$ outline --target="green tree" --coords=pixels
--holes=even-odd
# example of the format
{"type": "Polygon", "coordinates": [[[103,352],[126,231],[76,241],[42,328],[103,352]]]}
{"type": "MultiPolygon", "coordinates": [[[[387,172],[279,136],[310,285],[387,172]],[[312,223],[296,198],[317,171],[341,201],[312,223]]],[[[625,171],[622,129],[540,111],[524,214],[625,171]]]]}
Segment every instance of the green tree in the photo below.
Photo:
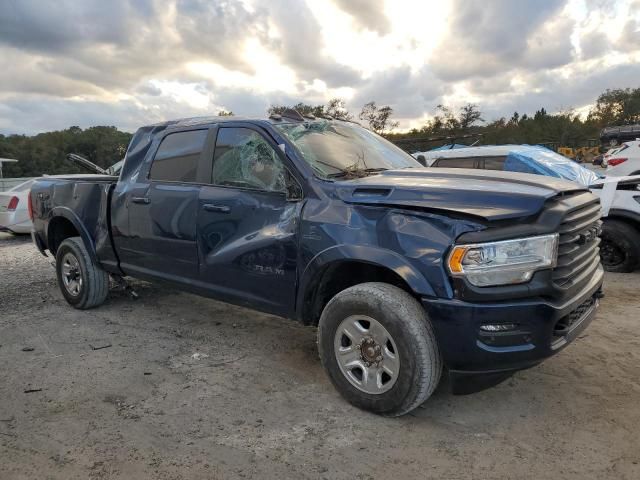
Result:
{"type": "Polygon", "coordinates": [[[640,88],[628,89],[608,89],[599,96],[594,107],[589,114],[589,120],[593,121],[602,126],[640,123],[640,88]]]}
{"type": "Polygon", "coordinates": [[[38,176],[46,174],[86,173],[82,168],[73,164],[66,160],[66,153],[78,153],[105,169],[123,158],[132,135],[118,130],[114,127],[100,126],[84,129],[74,126],[65,130],[43,133],[33,136],[18,135],[0,136],[0,157],[17,158],[19,162],[5,165],[4,172],[5,177],[19,177],[38,176]]]}

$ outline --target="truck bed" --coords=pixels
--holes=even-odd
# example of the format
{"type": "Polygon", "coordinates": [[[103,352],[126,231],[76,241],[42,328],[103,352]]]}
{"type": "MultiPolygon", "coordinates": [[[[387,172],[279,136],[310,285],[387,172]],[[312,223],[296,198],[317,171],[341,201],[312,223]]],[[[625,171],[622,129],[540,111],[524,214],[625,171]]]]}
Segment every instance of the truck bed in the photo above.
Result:
{"type": "Polygon", "coordinates": [[[46,177],[36,180],[31,189],[31,196],[33,204],[34,230],[38,232],[44,248],[55,254],[57,246],[57,239],[49,236],[50,221],[68,221],[78,232],[80,236],[88,239],[87,245],[93,245],[95,240],[95,249],[92,253],[106,269],[117,267],[117,260],[110,239],[110,204],[111,192],[119,177],[104,175],[81,175],[46,177]]]}

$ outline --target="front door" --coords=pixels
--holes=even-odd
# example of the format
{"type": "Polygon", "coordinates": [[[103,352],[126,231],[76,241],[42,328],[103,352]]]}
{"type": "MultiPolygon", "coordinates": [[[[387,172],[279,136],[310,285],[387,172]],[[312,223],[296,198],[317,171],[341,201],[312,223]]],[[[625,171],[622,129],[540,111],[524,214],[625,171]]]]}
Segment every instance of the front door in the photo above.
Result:
{"type": "Polygon", "coordinates": [[[200,192],[198,212],[198,245],[201,261],[200,278],[220,297],[231,297],[232,301],[280,315],[288,315],[294,307],[296,280],[298,222],[302,202],[288,202],[285,194],[287,173],[282,152],[259,131],[248,127],[219,127],[217,135],[210,185],[203,186],[200,192]]]}

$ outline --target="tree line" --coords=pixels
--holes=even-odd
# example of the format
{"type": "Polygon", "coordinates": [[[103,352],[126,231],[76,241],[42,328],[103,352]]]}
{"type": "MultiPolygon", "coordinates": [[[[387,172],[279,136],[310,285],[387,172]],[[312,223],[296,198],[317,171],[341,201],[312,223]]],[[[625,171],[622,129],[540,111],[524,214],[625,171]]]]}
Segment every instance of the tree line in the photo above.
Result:
{"type": "Polygon", "coordinates": [[[84,169],[66,160],[66,153],[77,153],[103,168],[107,168],[123,158],[131,138],[132,134],[120,131],[114,126],[99,126],[83,129],[77,126],[73,126],[64,130],[42,133],[33,136],[19,135],[0,135],[0,158],[7,158],[18,159],[18,163],[6,163],[3,167],[3,177],[29,177],[49,174],[88,173],[84,169]]]}
{"type": "MultiPolygon", "coordinates": [[[[425,150],[453,142],[469,144],[543,144],[553,148],[561,146],[575,147],[597,145],[602,127],[613,125],[623,125],[640,123],[640,88],[607,90],[598,97],[593,107],[585,118],[571,110],[550,114],[543,107],[532,114],[514,112],[509,118],[503,117],[487,122],[477,104],[467,104],[455,110],[443,105],[437,105],[435,115],[420,127],[404,132],[393,132],[399,125],[393,118],[394,110],[389,106],[379,106],[373,101],[364,105],[357,118],[369,128],[410,151],[425,150]]],[[[355,116],[346,110],[344,100],[334,99],[325,104],[313,106],[300,103],[292,106],[272,106],[268,113],[279,113],[288,108],[294,108],[304,114],[311,114],[322,117],[326,115],[352,121],[355,116]]]]}
{"type": "MultiPolygon", "coordinates": [[[[607,90],[598,97],[593,107],[586,117],[582,118],[573,111],[568,111],[550,114],[543,107],[531,114],[515,112],[508,118],[504,117],[486,122],[479,106],[470,103],[456,110],[443,105],[437,106],[435,115],[422,126],[406,132],[395,132],[398,126],[392,106],[378,104],[374,101],[366,103],[357,115],[348,111],[344,100],[336,98],[322,105],[312,105],[301,103],[294,105],[272,105],[268,110],[268,115],[281,113],[288,108],[294,108],[302,114],[320,117],[329,117],[350,121],[359,121],[372,130],[386,137],[408,151],[425,150],[451,142],[463,143],[496,144],[514,143],[545,144],[551,147],[564,146],[574,147],[597,143],[600,131],[604,126],[640,123],[640,88],[607,90]]],[[[64,130],[42,133],[33,136],[17,135],[0,135],[0,158],[15,158],[20,162],[4,164],[4,177],[28,177],[46,174],[83,173],[82,168],[68,162],[65,158],[67,153],[78,153],[104,169],[122,159],[132,135],[111,126],[97,126],[84,129],[74,126],[64,130]]],[[[234,115],[231,111],[221,110],[218,115],[234,115]]]]}

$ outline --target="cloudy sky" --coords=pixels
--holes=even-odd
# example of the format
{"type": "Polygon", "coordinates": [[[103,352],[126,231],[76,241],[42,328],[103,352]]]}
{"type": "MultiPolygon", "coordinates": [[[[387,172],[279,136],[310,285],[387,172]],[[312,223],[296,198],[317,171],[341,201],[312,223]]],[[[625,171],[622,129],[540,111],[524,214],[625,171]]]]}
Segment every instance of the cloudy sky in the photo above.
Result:
{"type": "Polygon", "coordinates": [[[479,103],[486,119],[534,111],[543,105],[549,112],[573,108],[583,113],[605,88],[640,87],[640,0],[414,0],[0,0],[0,132],[28,134],[71,126],[114,125],[132,132],[137,126],[170,118],[210,114],[226,109],[242,115],[263,115],[270,103],[322,103],[332,97],[343,97],[354,113],[370,100],[393,106],[402,130],[422,124],[441,103],[455,108],[467,102],[479,103]]]}

